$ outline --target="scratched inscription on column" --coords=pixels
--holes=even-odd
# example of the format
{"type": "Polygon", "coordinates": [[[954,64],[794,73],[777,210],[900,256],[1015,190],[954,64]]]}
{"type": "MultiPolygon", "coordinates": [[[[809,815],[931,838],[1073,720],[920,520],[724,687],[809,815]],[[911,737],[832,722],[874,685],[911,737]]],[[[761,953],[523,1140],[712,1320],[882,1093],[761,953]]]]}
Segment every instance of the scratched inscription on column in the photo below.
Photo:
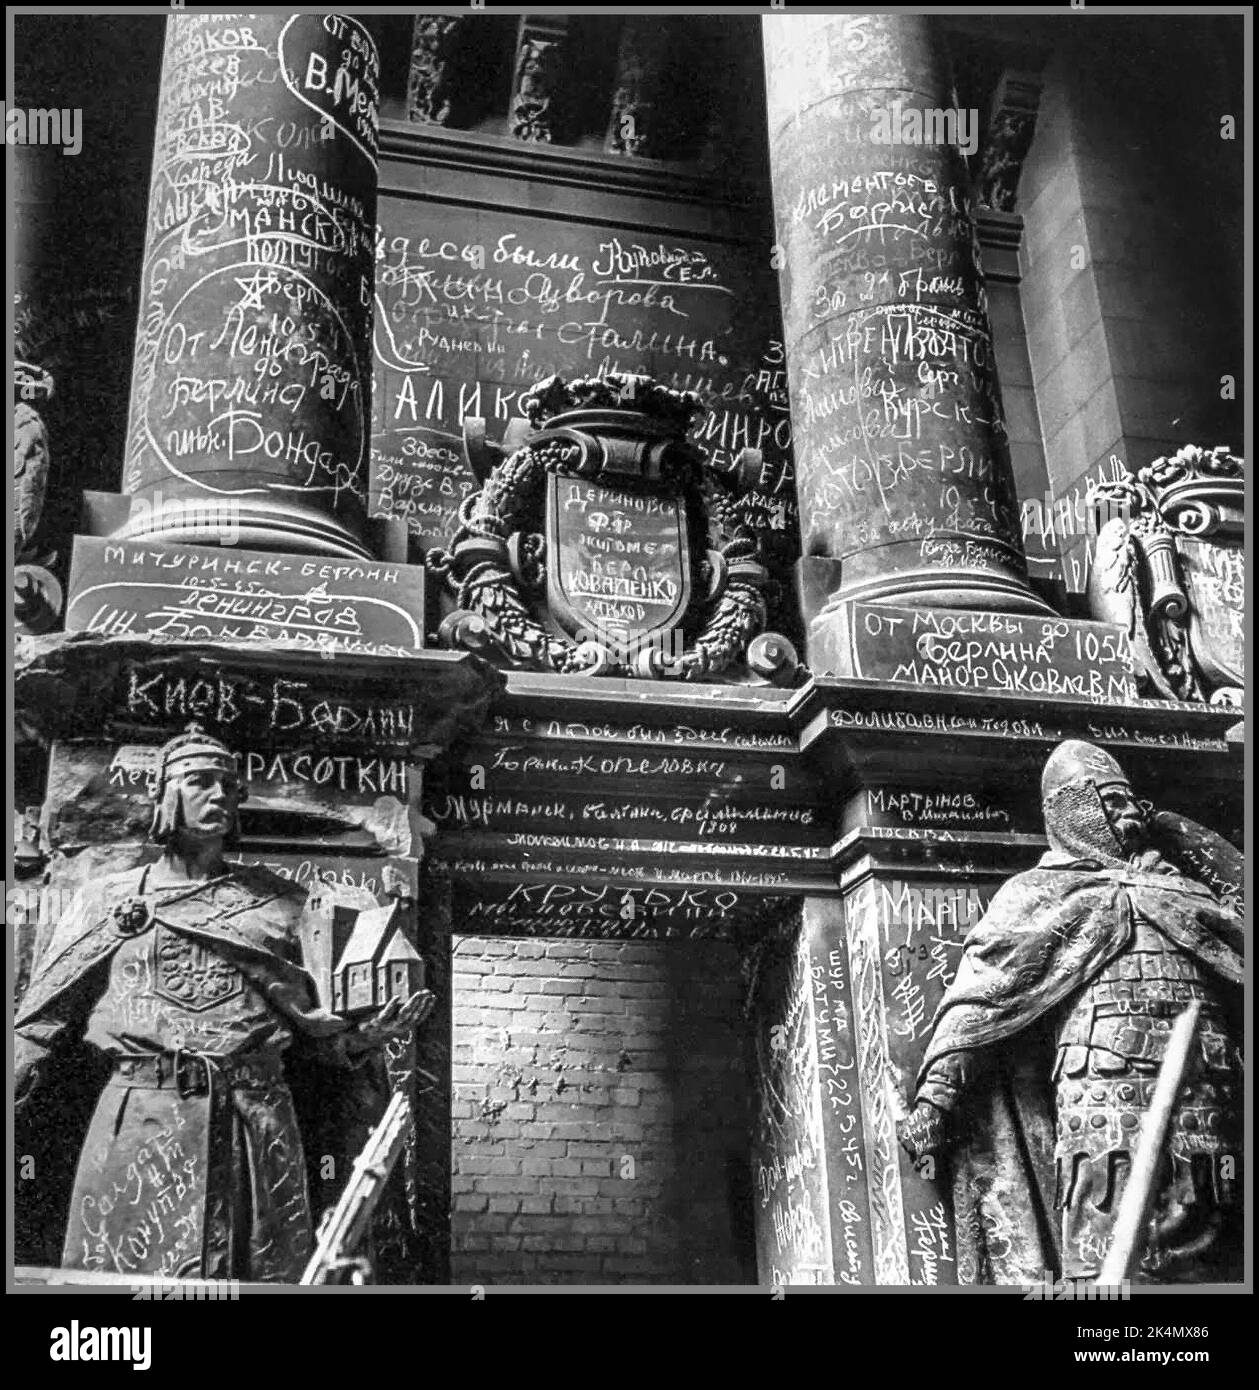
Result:
{"type": "Polygon", "coordinates": [[[318,494],[333,507],[360,505],[365,492],[369,413],[366,397],[371,305],[370,269],[374,238],[376,88],[378,61],[373,43],[357,20],[331,15],[258,16],[180,15],[170,21],[155,150],[124,489],[193,483],[206,493],[236,497],[318,494]]]}
{"type": "Polygon", "coordinates": [[[954,186],[943,187],[937,161],[904,154],[889,165],[801,189],[791,208],[791,220],[819,246],[810,322],[802,326],[808,357],[795,391],[795,409],[808,463],[802,466],[802,514],[852,513],[844,543],[858,549],[892,541],[916,540],[923,560],[938,566],[984,563],[987,542],[1019,534],[1013,490],[1003,485],[986,437],[1004,446],[1005,428],[996,388],[986,313],[962,301],[971,295],[982,307],[984,290],[960,248],[970,244],[969,212],[954,186]]]}
{"type": "Polygon", "coordinates": [[[901,1188],[901,1171],[895,1127],[886,1028],[887,1010],[880,971],[878,913],[874,883],[868,880],[857,887],[844,904],[855,1018],[858,1064],[869,1188],[875,1282],[882,1284],[908,1284],[910,1280],[906,1251],[906,1227],[901,1188]]]}
{"type": "Polygon", "coordinates": [[[311,651],[397,656],[417,655],[423,645],[424,600],[423,571],[415,567],[280,555],[237,549],[165,545],[160,547],[79,536],[75,541],[65,629],[112,637],[139,635],[183,641],[229,641],[282,643],[311,651]]]}
{"type": "Polygon", "coordinates": [[[887,136],[901,109],[947,106],[948,81],[931,56],[903,39],[900,16],[819,17],[811,43],[787,39],[783,29],[766,31],[771,147],[782,266],[784,325],[790,371],[804,554],[840,558],[893,544],[902,548],[907,568],[1018,569],[1019,525],[966,172],[958,149],[940,136],[907,140],[887,136]]]}
{"type": "Polygon", "coordinates": [[[758,1262],[762,1278],[774,1285],[834,1283],[822,1115],[808,945],[802,932],[784,953],[765,968],[755,1022],[758,1109],[754,1150],[758,1262]]]}
{"type": "MultiPolygon", "coordinates": [[[[881,985],[887,1009],[886,1038],[890,1085],[895,1086],[902,1105],[912,1094],[936,1007],[955,974],[965,936],[983,914],[992,890],[954,884],[926,885],[895,880],[878,882],[872,892],[881,956],[881,985]]],[[[905,1155],[899,1154],[911,1283],[932,1285],[957,1283],[955,1246],[950,1196],[942,1180],[925,1178],[915,1171],[905,1155]]]]}
{"type": "MultiPolygon", "coordinates": [[[[832,1240],[837,1282],[858,1286],[874,1282],[873,1257],[864,1137],[858,1080],[857,1051],[846,947],[841,918],[833,926],[827,921],[809,921],[809,949],[823,1134],[827,1151],[832,1240]]],[[[838,904],[825,904],[838,917],[838,904]]],[[[805,905],[806,919],[812,906],[805,905]]]]}

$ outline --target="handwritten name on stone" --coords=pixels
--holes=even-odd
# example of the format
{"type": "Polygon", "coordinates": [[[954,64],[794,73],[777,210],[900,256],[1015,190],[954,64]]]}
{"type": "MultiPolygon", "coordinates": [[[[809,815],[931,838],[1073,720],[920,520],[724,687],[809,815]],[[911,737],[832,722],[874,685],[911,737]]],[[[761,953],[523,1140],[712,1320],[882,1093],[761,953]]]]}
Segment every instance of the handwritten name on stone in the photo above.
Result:
{"type": "Polygon", "coordinates": [[[423,647],[424,573],[419,567],[184,546],[146,546],[140,543],[79,537],[75,541],[65,628],[106,636],[139,635],[185,641],[281,642],[316,651],[399,656],[415,655],[423,647]]]}
{"type": "Polygon", "coordinates": [[[901,608],[853,604],[847,612],[848,638],[853,673],[859,677],[965,690],[986,690],[1088,700],[1098,703],[1126,703],[1137,698],[1127,637],[1117,625],[1044,617],[964,610],[901,608]]]}

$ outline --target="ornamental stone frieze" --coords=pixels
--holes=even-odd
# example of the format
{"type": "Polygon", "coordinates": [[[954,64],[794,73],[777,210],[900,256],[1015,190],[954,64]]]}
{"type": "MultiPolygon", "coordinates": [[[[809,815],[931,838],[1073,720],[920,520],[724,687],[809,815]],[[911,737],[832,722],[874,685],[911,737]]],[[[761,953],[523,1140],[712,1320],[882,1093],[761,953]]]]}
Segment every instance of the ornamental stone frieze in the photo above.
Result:
{"type": "Polygon", "coordinates": [[[521,141],[545,143],[563,140],[566,130],[566,112],[564,108],[563,79],[569,20],[558,16],[522,16],[518,35],[509,118],[511,134],[521,141]]]}
{"type": "Polygon", "coordinates": [[[470,18],[420,14],[415,17],[407,90],[407,115],[410,122],[446,126],[455,122],[464,95],[461,66],[468,44],[470,18]]]}

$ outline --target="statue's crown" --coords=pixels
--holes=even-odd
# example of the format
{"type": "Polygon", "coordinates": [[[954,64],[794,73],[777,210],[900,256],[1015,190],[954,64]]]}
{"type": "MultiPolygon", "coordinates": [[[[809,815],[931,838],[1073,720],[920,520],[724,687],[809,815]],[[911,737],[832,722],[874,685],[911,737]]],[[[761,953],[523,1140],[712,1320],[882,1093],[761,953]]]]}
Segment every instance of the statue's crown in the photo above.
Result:
{"type": "Polygon", "coordinates": [[[198,722],[188,724],[186,731],[167,742],[159,752],[153,780],[160,787],[171,777],[202,770],[216,770],[238,773],[237,756],[220,740],[209,734],[198,722]]]}

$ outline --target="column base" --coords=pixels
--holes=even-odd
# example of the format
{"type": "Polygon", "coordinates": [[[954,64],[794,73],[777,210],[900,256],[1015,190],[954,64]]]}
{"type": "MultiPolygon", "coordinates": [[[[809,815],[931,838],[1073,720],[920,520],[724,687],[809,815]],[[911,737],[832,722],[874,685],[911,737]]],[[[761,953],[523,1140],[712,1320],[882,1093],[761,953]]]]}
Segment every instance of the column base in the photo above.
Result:
{"type": "Polygon", "coordinates": [[[797,563],[797,585],[803,618],[810,633],[828,619],[839,606],[850,603],[893,603],[906,606],[962,609],[1057,616],[1055,610],[1031,588],[1028,579],[1006,564],[990,567],[962,566],[944,568],[927,566],[889,571],[870,562],[879,551],[842,560],[826,557],[806,556],[797,563]]]}
{"type": "Polygon", "coordinates": [[[1101,704],[1126,704],[1138,698],[1127,634],[1118,625],[1063,618],[1055,614],[846,602],[819,616],[809,628],[809,664],[816,673],[942,689],[1083,700],[1101,704]]]}
{"type": "Polygon", "coordinates": [[[372,553],[360,537],[338,518],[300,506],[277,501],[271,496],[262,501],[225,496],[164,497],[153,503],[142,497],[132,497],[128,520],[111,532],[110,539],[154,542],[166,545],[215,545],[284,553],[307,554],[349,559],[372,559],[372,553]]]}

